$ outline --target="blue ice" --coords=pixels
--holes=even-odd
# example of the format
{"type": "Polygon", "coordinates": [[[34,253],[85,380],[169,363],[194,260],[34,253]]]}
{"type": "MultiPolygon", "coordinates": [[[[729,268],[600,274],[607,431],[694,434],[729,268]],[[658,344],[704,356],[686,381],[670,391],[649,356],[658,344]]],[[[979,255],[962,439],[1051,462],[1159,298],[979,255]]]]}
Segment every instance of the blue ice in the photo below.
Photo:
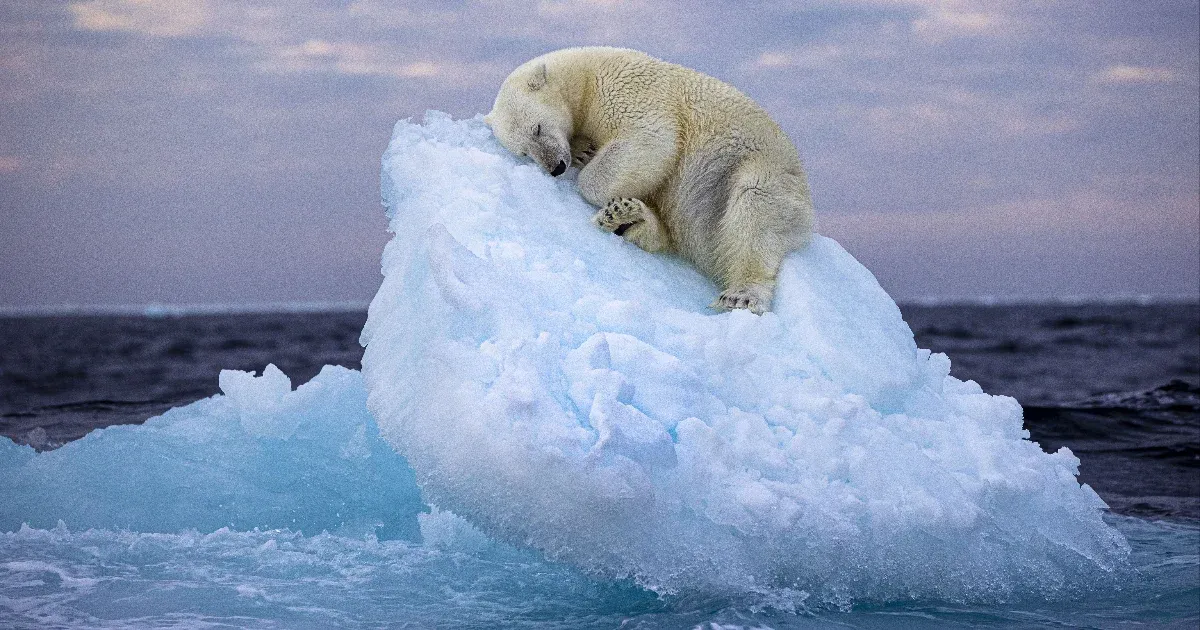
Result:
{"type": "Polygon", "coordinates": [[[285,528],[313,535],[324,531],[418,540],[417,514],[424,509],[412,472],[402,457],[379,438],[377,426],[365,407],[366,395],[359,372],[327,365],[316,378],[292,391],[290,380],[272,364],[259,376],[226,369],[218,379],[224,394],[174,409],[141,425],[116,426],[95,431],[54,451],[37,454],[31,448],[0,439],[0,478],[5,479],[5,499],[0,508],[0,531],[13,531],[23,524],[48,529],[61,521],[70,528],[119,528],[142,532],[176,532],[187,529],[209,532],[224,527],[240,530],[285,528]]]}

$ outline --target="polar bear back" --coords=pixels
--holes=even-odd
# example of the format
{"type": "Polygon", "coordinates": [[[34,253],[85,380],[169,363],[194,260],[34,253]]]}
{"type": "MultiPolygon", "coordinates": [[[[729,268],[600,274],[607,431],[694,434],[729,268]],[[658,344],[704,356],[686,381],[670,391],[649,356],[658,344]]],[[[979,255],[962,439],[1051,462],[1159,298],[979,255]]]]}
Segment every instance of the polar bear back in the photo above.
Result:
{"type": "Polygon", "coordinates": [[[680,154],[720,147],[722,151],[743,154],[753,152],[779,152],[799,169],[799,159],[794,146],[782,130],[759,105],[735,87],[691,68],[657,59],[639,51],[605,47],[582,47],[556,51],[530,61],[527,65],[546,64],[551,74],[565,78],[568,83],[584,84],[590,87],[573,107],[580,133],[605,143],[631,123],[648,126],[674,121],[680,132],[680,154]]]}

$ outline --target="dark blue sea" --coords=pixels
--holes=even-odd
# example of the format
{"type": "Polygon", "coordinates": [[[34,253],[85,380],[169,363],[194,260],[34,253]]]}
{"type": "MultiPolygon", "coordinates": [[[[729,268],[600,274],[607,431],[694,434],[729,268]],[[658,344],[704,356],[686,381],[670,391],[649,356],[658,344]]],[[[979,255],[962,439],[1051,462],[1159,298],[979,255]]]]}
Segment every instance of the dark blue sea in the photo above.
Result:
{"type": "MultiPolygon", "coordinates": [[[[425,544],[344,532],[312,532],[310,526],[241,529],[206,518],[227,509],[223,495],[196,494],[214,502],[181,514],[174,531],[144,531],[115,517],[110,527],[70,521],[97,478],[109,479],[101,496],[137,495],[138,506],[167,506],[151,459],[171,456],[132,427],[87,437],[116,455],[90,460],[64,447],[105,426],[132,425],[219,393],[217,374],[223,369],[258,371],[273,363],[300,385],[330,364],[358,370],[363,352],[357,341],[367,314],[359,311],[219,314],[0,316],[0,435],[41,452],[69,453],[44,464],[45,500],[33,499],[6,474],[5,461],[30,462],[34,452],[9,444],[0,450],[0,546],[0,627],[203,627],[210,628],[439,627],[593,627],[597,628],[868,627],[1200,627],[1200,307],[1194,304],[901,306],[920,347],[949,355],[954,377],[976,380],[987,393],[1012,396],[1021,403],[1029,436],[1049,452],[1065,445],[1082,460],[1079,480],[1092,486],[1110,507],[1109,521],[1129,540],[1134,570],[1120,588],[1047,603],[901,602],[830,611],[739,606],[713,598],[661,597],[628,583],[604,581],[542,558],[530,550],[490,542],[461,522],[431,514],[420,523],[425,544]],[[443,533],[454,544],[428,544],[443,533]],[[123,476],[113,471],[127,465],[137,473],[123,476]]],[[[238,475],[270,475],[269,469],[233,472],[228,497],[236,497],[238,475]]]]}

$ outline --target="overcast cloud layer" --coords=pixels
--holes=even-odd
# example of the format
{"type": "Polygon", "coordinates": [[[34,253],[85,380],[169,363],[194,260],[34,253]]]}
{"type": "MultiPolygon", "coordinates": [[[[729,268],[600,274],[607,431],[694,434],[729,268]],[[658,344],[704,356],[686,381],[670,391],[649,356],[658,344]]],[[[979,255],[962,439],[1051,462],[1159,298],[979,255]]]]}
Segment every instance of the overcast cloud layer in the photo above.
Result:
{"type": "Polygon", "coordinates": [[[907,0],[735,3],[583,1],[489,2],[118,0],[63,2],[11,0],[0,4],[0,307],[22,306],[366,301],[379,284],[379,255],[386,238],[378,194],[379,158],[396,120],[439,108],[461,118],[488,110],[499,82],[520,61],[563,46],[601,44],[628,46],[702,70],[737,86],[764,105],[798,144],[810,172],[821,232],[842,241],[898,299],[1035,299],[1152,296],[1196,299],[1200,292],[1200,70],[1197,2],[943,2],[907,0]]]}

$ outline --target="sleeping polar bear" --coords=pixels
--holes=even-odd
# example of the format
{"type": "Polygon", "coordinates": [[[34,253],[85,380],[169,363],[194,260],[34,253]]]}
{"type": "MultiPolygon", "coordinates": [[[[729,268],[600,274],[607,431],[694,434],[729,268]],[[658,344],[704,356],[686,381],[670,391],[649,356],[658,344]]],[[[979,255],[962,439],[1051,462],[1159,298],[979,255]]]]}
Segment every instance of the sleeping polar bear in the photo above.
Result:
{"type": "Polygon", "coordinates": [[[600,208],[593,221],[650,252],[675,252],[693,263],[723,289],[712,308],[724,310],[744,307],[758,314],[770,309],[778,269],[786,253],[806,245],[812,232],[813,208],[807,182],[795,146],[759,106],[735,88],[699,72],[628,49],[591,47],[557,50],[524,63],[506,78],[485,121],[506,149],[531,158],[556,177],[573,163],[581,168],[577,182],[584,199],[600,208]]]}

